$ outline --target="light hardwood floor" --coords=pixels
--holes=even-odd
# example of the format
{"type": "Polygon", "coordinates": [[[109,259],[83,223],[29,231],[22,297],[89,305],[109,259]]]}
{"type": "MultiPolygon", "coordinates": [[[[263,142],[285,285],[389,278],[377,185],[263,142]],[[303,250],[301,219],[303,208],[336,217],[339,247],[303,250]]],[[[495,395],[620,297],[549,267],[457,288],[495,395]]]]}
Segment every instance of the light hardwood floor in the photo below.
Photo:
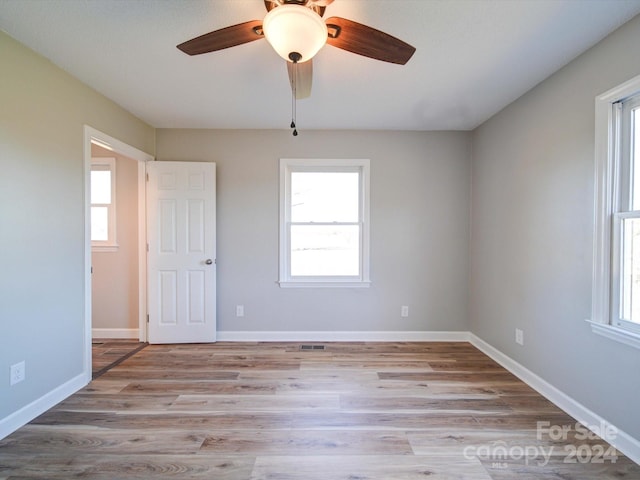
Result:
{"type": "Polygon", "coordinates": [[[132,355],[146,346],[146,343],[142,343],[137,340],[129,339],[94,339],[92,345],[92,369],[93,379],[97,378],[132,355]]]}
{"type": "Polygon", "coordinates": [[[640,467],[619,453],[615,463],[601,454],[612,453],[600,438],[582,439],[574,420],[468,343],[328,343],[325,350],[300,351],[300,343],[221,343],[205,345],[148,346],[92,382],[89,386],[0,442],[0,479],[50,478],[139,479],[291,480],[393,480],[434,479],[493,480],[518,479],[553,480],[640,479],[640,467]],[[554,436],[564,426],[567,438],[554,436]],[[547,428],[536,428],[541,421],[547,428]]]}

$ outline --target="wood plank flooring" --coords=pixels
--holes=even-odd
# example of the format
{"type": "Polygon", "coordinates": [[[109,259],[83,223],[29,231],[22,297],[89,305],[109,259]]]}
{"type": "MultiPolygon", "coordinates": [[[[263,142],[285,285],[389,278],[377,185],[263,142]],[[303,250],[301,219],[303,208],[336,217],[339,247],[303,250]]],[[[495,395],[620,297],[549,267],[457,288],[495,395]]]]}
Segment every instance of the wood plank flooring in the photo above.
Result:
{"type": "Polygon", "coordinates": [[[95,380],[90,385],[0,442],[0,479],[149,479],[282,480],[411,480],[418,479],[503,480],[510,479],[577,480],[640,479],[640,467],[596,437],[584,439],[571,418],[468,343],[329,343],[324,350],[301,351],[299,343],[231,343],[148,346],[95,380]],[[557,439],[546,429],[537,429],[538,422],[567,429],[565,437],[557,439]]]}
{"type": "Polygon", "coordinates": [[[137,352],[146,346],[146,343],[142,343],[137,340],[127,339],[95,339],[92,344],[92,378],[95,379],[137,352]]]}

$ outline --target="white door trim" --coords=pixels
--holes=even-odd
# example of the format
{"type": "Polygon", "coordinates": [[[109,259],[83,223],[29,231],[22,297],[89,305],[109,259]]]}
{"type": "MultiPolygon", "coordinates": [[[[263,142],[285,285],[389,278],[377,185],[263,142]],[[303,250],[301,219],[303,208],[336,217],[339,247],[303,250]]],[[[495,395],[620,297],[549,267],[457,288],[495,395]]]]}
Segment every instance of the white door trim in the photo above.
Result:
{"type": "Polygon", "coordinates": [[[84,124],[84,213],[85,217],[84,240],[84,270],[85,306],[84,310],[85,322],[84,376],[87,384],[92,380],[92,316],[91,293],[91,248],[90,225],[90,182],[91,160],[91,141],[101,146],[116,153],[138,161],[138,255],[139,263],[138,274],[139,296],[139,341],[147,341],[146,320],[147,311],[146,262],[146,162],[153,161],[154,157],[134,147],[89,126],[84,124]]]}

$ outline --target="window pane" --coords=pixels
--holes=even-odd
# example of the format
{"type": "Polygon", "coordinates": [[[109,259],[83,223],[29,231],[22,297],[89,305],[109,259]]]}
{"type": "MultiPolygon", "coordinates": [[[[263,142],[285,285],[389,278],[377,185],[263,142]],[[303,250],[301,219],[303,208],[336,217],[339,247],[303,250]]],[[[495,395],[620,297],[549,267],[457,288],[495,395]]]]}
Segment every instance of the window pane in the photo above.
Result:
{"type": "Polygon", "coordinates": [[[291,172],[291,221],[296,222],[359,222],[359,172],[291,172]]]}
{"type": "Polygon", "coordinates": [[[325,226],[303,225],[291,226],[291,276],[359,276],[360,255],[359,246],[360,228],[356,225],[325,226]]]}
{"type": "Polygon", "coordinates": [[[622,306],[621,318],[630,322],[640,323],[640,218],[623,219],[622,231],[623,237],[622,282],[622,306]]]}
{"type": "Polygon", "coordinates": [[[631,162],[633,171],[632,202],[633,202],[632,209],[635,210],[640,210],[640,108],[637,108],[632,111],[632,115],[631,146],[630,153],[632,157],[631,162]]]}
{"type": "Polygon", "coordinates": [[[111,172],[103,170],[93,170],[91,173],[91,203],[96,204],[111,204],[111,172]]]}
{"type": "Polygon", "coordinates": [[[91,241],[108,241],[108,207],[91,207],[91,241]]]}

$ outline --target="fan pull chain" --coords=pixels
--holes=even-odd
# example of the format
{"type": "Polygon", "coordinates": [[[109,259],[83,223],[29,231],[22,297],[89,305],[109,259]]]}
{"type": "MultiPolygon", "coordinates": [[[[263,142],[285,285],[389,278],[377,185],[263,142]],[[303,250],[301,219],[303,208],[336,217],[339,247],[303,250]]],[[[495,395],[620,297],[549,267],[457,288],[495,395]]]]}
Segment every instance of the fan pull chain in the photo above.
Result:
{"type": "Polygon", "coordinates": [[[293,136],[298,136],[298,132],[296,126],[296,116],[297,99],[296,101],[297,93],[298,64],[298,61],[302,58],[300,54],[296,52],[291,52],[289,56],[293,63],[293,70],[292,93],[292,121],[290,126],[293,130],[293,136]]]}
{"type": "Polygon", "coordinates": [[[297,75],[298,63],[294,61],[293,68],[293,77],[292,100],[292,118],[291,127],[293,130],[293,136],[297,136],[298,134],[296,127],[296,118],[297,114],[296,110],[297,104],[296,100],[297,92],[297,75]]]}

